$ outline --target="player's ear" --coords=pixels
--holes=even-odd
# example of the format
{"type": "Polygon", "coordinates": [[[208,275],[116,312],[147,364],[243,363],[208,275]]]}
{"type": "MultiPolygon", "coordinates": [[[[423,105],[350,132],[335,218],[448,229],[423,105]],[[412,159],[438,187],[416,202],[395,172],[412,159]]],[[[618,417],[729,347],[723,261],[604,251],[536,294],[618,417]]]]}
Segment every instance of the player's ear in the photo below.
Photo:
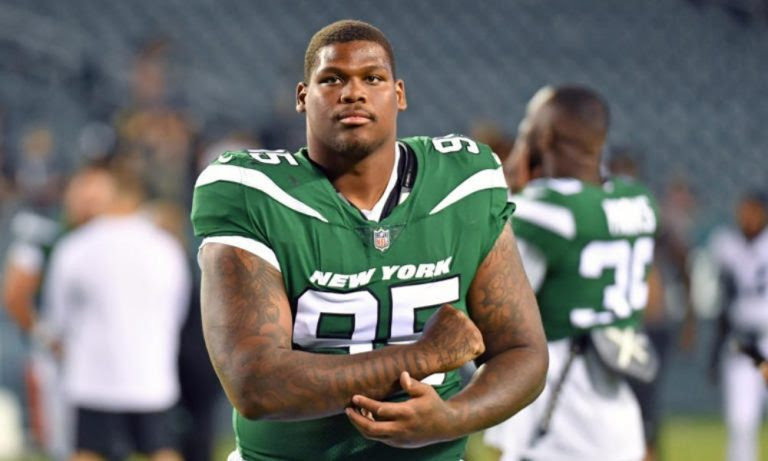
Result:
{"type": "Polygon", "coordinates": [[[407,107],[407,102],[404,82],[399,78],[395,83],[395,87],[397,99],[397,106],[399,111],[404,111],[407,107]]]}
{"type": "Polygon", "coordinates": [[[307,84],[303,82],[299,82],[297,85],[296,94],[296,111],[303,114],[306,110],[306,102],[307,84]]]}

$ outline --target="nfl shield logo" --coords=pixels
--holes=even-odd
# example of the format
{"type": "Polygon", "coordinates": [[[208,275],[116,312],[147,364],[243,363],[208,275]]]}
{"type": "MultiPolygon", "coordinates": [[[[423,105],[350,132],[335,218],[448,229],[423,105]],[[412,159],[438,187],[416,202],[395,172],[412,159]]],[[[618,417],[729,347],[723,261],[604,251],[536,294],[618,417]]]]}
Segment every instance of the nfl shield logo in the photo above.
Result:
{"type": "Polygon", "coordinates": [[[382,252],[388,249],[390,245],[390,233],[389,229],[379,228],[373,230],[373,239],[374,247],[378,250],[382,252]]]}

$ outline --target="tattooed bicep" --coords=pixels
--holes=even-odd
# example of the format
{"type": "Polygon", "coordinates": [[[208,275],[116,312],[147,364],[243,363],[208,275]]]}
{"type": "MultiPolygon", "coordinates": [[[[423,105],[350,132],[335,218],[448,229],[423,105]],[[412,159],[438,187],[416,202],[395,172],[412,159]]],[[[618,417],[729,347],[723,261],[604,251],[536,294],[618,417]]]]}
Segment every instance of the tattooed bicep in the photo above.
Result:
{"type": "Polygon", "coordinates": [[[239,347],[259,345],[265,347],[291,347],[291,312],[280,272],[264,260],[249,252],[229,245],[209,243],[202,248],[200,258],[202,271],[201,298],[204,334],[210,351],[225,354],[239,347]]]}
{"type": "Polygon", "coordinates": [[[525,275],[511,227],[507,224],[498,238],[492,249],[478,269],[469,291],[468,308],[471,317],[483,334],[483,338],[486,346],[486,352],[481,360],[507,349],[543,341],[543,332],[535,296],[525,275]]]}

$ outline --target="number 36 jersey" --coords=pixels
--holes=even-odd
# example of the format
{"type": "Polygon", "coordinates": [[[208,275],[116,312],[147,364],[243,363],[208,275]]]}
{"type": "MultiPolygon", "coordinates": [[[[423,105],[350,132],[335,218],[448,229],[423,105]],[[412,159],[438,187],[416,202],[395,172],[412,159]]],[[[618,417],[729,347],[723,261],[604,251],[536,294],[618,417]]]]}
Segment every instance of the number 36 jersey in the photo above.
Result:
{"type": "MultiPolygon", "coordinates": [[[[283,151],[257,151],[227,152],[200,174],[195,188],[192,215],[195,233],[208,241],[232,244],[255,253],[280,270],[292,308],[294,348],[317,353],[360,353],[391,344],[416,341],[430,315],[445,302],[465,312],[467,293],[477,269],[494,244],[514,207],[507,200],[506,187],[499,162],[488,148],[460,135],[438,138],[416,137],[402,139],[398,144],[399,151],[410,150],[417,167],[411,191],[379,222],[371,221],[339,195],[322,171],[309,160],[305,149],[293,154],[283,151]]],[[[235,411],[233,416],[239,449],[244,459],[460,459],[465,439],[412,450],[400,450],[362,438],[343,414],[311,421],[285,422],[247,420],[235,411]]],[[[457,371],[426,378],[445,399],[460,390],[457,371]]]]}
{"type": "Polygon", "coordinates": [[[629,179],[614,178],[599,186],[568,178],[534,180],[518,195],[512,197],[518,208],[512,222],[528,276],[536,292],[546,334],[549,341],[577,335],[593,328],[609,326],[639,326],[648,298],[647,278],[653,258],[655,237],[658,225],[658,210],[655,201],[645,187],[629,179]]]}

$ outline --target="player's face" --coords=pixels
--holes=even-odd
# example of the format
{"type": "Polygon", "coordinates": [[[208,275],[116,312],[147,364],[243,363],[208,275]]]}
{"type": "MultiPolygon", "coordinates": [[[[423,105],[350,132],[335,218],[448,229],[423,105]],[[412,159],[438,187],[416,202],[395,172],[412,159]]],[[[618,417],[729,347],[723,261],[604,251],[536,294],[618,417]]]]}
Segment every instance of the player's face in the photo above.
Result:
{"type": "Polygon", "coordinates": [[[766,227],[768,220],[768,216],[765,209],[761,203],[753,200],[744,200],[739,206],[737,216],[740,228],[746,237],[751,238],[756,236],[766,227]]]}
{"type": "Polygon", "coordinates": [[[68,225],[75,227],[81,225],[102,213],[107,209],[114,197],[114,184],[108,173],[104,171],[96,170],[82,172],[72,178],[65,192],[63,203],[68,225]]]}
{"type": "Polygon", "coordinates": [[[388,141],[394,142],[396,138],[396,122],[397,112],[406,108],[405,90],[403,82],[394,78],[387,53],[378,43],[366,41],[354,41],[329,45],[318,50],[318,62],[308,81],[300,83],[297,88],[297,111],[307,113],[307,135],[310,146],[321,146],[335,154],[357,158],[362,158],[384,145],[388,141]]]}

